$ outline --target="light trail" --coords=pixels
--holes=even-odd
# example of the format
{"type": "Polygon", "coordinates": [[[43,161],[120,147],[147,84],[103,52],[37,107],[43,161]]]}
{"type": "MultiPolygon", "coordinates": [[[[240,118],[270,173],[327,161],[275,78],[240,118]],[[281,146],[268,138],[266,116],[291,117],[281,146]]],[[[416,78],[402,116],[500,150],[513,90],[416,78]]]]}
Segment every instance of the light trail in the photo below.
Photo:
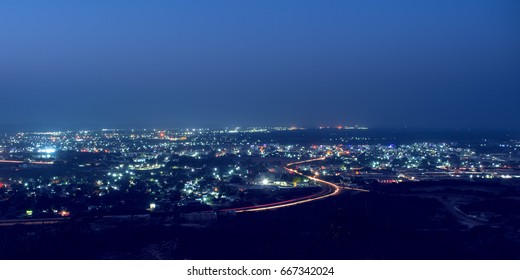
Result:
{"type": "MultiPolygon", "coordinates": [[[[336,184],[312,176],[308,176],[301,173],[294,169],[289,168],[290,166],[317,161],[324,160],[327,158],[325,157],[318,158],[290,163],[283,168],[288,171],[305,177],[328,187],[328,189],[324,189],[322,192],[315,194],[285,201],[272,203],[244,207],[225,209],[219,211],[236,211],[237,213],[248,212],[254,212],[272,210],[287,207],[298,205],[331,197],[339,194],[342,188],[336,184]]],[[[343,189],[365,192],[369,192],[368,190],[350,187],[343,187],[343,189]]]]}
{"type": "Polygon", "coordinates": [[[46,165],[50,165],[55,164],[52,162],[45,162],[37,161],[29,162],[25,161],[11,160],[0,160],[0,163],[7,163],[26,164],[31,164],[46,165]]]}
{"type": "Polygon", "coordinates": [[[4,220],[0,220],[0,227],[4,227],[18,225],[44,225],[55,224],[63,222],[70,220],[70,218],[43,218],[39,219],[20,219],[4,220]]]}

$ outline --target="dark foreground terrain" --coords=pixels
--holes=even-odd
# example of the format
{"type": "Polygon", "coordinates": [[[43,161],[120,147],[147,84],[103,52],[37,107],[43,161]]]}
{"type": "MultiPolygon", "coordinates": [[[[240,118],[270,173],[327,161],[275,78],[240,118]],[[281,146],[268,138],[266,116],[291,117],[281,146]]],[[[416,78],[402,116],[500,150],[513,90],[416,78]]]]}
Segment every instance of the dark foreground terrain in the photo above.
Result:
{"type": "Polygon", "coordinates": [[[517,186],[503,186],[498,184],[450,183],[423,183],[419,185],[395,185],[373,186],[370,193],[343,192],[341,195],[320,201],[273,211],[250,213],[240,213],[235,216],[223,217],[212,223],[183,224],[175,223],[166,224],[135,219],[117,222],[73,221],[57,225],[0,227],[0,258],[5,259],[520,259],[520,197],[517,186]]]}

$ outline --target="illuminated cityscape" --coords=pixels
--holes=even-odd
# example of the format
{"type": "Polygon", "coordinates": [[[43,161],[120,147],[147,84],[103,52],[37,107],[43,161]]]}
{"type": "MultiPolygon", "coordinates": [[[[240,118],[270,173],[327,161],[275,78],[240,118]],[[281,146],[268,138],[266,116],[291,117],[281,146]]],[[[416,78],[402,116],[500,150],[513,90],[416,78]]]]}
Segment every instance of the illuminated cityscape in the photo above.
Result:
{"type": "Polygon", "coordinates": [[[335,196],[356,198],[365,193],[373,193],[401,197],[411,196],[431,199],[442,205],[439,213],[457,219],[463,230],[485,225],[502,228],[505,222],[498,210],[479,209],[478,204],[483,198],[471,191],[489,192],[505,191],[515,196],[517,191],[515,187],[520,181],[520,138],[503,138],[457,131],[448,141],[424,141],[425,136],[368,129],[364,127],[340,127],[311,128],[281,127],[207,129],[179,129],[167,130],[145,129],[108,129],[85,131],[32,132],[4,133],[0,141],[0,226],[9,228],[16,225],[63,226],[70,224],[89,224],[100,232],[129,222],[150,226],[185,227],[189,225],[205,228],[231,222],[248,212],[278,211],[282,208],[297,208],[304,204],[314,205],[319,201],[326,203],[335,196]],[[460,190],[451,194],[455,185],[460,190]],[[488,185],[497,185],[492,190],[488,185]]]}
{"type": "MultiPolygon", "coordinates": [[[[520,259],[520,130],[518,112],[520,101],[520,2],[514,1],[324,1],[235,1],[99,1],[0,1],[0,259],[17,260],[165,259],[170,260],[387,260],[520,259]]],[[[191,272],[207,271],[190,263],[191,272]]]]}
{"type": "Polygon", "coordinates": [[[2,213],[5,217],[20,218],[25,216],[38,217],[70,216],[69,208],[73,208],[76,215],[101,214],[112,214],[123,211],[125,201],[110,200],[123,193],[133,190],[141,194],[139,205],[133,203],[128,210],[143,213],[198,203],[208,209],[217,210],[231,208],[241,199],[234,187],[222,187],[229,183],[242,191],[260,186],[284,188],[319,186],[312,178],[328,178],[344,187],[363,188],[374,181],[380,184],[395,184],[406,182],[440,180],[497,180],[520,179],[520,142],[510,141],[472,145],[462,145],[455,143],[434,143],[424,142],[398,145],[392,144],[358,144],[373,141],[368,136],[351,136],[347,133],[338,133],[344,128],[310,129],[310,133],[326,137],[334,135],[336,139],[328,138],[327,144],[309,145],[299,143],[283,144],[273,142],[265,143],[271,133],[281,133],[287,131],[290,140],[292,128],[236,128],[221,130],[197,129],[173,130],[113,130],[19,133],[3,136],[0,148],[3,174],[1,183],[4,199],[12,199],[19,191],[28,195],[24,202],[25,208],[15,209],[2,213]],[[38,203],[44,196],[48,199],[74,198],[83,208],[68,201],[61,205],[54,202],[46,207],[38,203]],[[284,170],[284,164],[301,161],[294,165],[298,169],[284,170]],[[318,163],[312,159],[322,159],[318,163]]]}

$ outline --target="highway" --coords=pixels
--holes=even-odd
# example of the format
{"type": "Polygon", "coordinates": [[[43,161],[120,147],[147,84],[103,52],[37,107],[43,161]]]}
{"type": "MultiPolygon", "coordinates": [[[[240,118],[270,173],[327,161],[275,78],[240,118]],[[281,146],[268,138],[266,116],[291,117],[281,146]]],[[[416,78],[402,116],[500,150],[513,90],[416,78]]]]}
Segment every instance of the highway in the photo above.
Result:
{"type": "Polygon", "coordinates": [[[0,227],[19,225],[43,225],[54,224],[66,221],[67,221],[71,218],[42,218],[40,219],[18,219],[4,220],[0,220],[0,227]]]}
{"type": "Polygon", "coordinates": [[[0,163],[7,163],[24,164],[29,164],[46,165],[50,165],[55,164],[52,162],[46,162],[36,161],[30,162],[26,161],[10,160],[0,160],[0,163]]]}
{"type": "MultiPolygon", "coordinates": [[[[313,176],[308,176],[303,174],[299,172],[295,169],[290,168],[291,166],[306,163],[317,161],[325,160],[327,157],[321,157],[319,158],[302,161],[290,163],[283,168],[288,171],[308,178],[309,179],[321,184],[323,188],[321,192],[311,195],[294,199],[287,200],[279,202],[251,206],[235,208],[231,208],[220,210],[221,211],[236,211],[237,213],[248,212],[254,212],[271,210],[298,205],[315,201],[327,198],[333,196],[338,195],[342,188],[336,184],[317,178],[313,176]]],[[[368,192],[368,190],[350,187],[343,187],[343,189],[365,192],[368,192]]]]}

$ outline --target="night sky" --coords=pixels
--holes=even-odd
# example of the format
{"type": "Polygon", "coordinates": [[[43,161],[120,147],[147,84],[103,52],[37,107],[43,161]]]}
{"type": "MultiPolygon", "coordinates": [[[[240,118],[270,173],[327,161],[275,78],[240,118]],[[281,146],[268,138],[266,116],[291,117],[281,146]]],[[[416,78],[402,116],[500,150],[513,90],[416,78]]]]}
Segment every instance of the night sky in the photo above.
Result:
{"type": "Polygon", "coordinates": [[[42,1],[2,0],[0,6],[0,126],[55,128],[136,127],[162,128],[195,126],[200,127],[243,125],[295,125],[304,126],[356,124],[378,127],[472,128],[503,128],[520,129],[520,1],[455,1],[301,1],[194,1],[92,1],[42,1]]]}

